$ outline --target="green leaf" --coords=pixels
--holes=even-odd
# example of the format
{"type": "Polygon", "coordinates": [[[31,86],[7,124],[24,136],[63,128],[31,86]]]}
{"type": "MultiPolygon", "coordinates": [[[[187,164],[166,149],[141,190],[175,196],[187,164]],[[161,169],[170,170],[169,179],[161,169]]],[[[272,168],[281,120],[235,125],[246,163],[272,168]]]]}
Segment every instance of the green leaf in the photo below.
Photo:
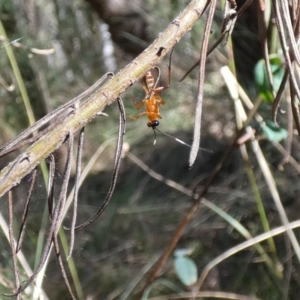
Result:
{"type": "Polygon", "coordinates": [[[198,276],[197,266],[193,260],[187,257],[181,256],[183,257],[176,257],[175,262],[174,260],[174,265],[177,275],[181,281],[184,285],[189,286],[196,283],[198,276]]]}
{"type": "Polygon", "coordinates": [[[178,249],[174,251],[174,256],[177,257],[181,257],[189,255],[193,252],[193,249],[192,249],[186,248],[188,249],[178,249]]]}
{"type": "Polygon", "coordinates": [[[288,133],[285,129],[278,126],[274,123],[271,121],[266,121],[266,123],[262,126],[261,127],[264,134],[267,140],[268,139],[270,141],[280,142],[282,140],[288,138],[288,133]]]}
{"type": "MultiPolygon", "coordinates": [[[[265,62],[262,58],[262,60],[258,61],[254,69],[254,78],[256,86],[260,95],[263,100],[270,103],[274,101],[274,100],[270,86],[268,82],[267,72],[266,69],[265,62]]],[[[270,62],[271,71],[273,75],[273,84],[274,92],[276,93],[279,89],[282,80],[284,75],[284,70],[280,57],[277,55],[272,55],[269,60],[270,62]]]]}

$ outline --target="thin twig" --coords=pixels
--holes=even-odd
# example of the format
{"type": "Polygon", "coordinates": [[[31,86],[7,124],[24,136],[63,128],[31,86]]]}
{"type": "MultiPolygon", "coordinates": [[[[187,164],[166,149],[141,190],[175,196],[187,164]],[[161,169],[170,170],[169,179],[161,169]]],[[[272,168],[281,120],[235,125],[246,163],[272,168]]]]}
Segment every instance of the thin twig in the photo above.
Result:
{"type": "Polygon", "coordinates": [[[68,291],[71,298],[71,299],[76,300],[76,297],[75,297],[68,279],[63,263],[60,250],[59,243],[57,237],[57,235],[54,235],[53,238],[54,245],[56,256],[58,260],[60,268],[62,275],[63,278],[68,291]]]}
{"type": "MultiPolygon", "coordinates": [[[[80,187],[90,171],[94,165],[98,158],[101,154],[112,141],[116,139],[114,137],[113,139],[107,140],[103,143],[102,144],[93,155],[83,170],[80,178],[79,185],[79,189],[80,187]]],[[[66,214],[69,208],[73,201],[74,195],[74,188],[73,188],[69,195],[66,203],[65,210],[64,214],[66,214]]],[[[63,228],[66,230],[70,230],[71,229],[64,226],[63,228]]]]}
{"type": "Polygon", "coordinates": [[[81,168],[82,151],[83,147],[84,133],[84,127],[83,127],[80,132],[79,137],[77,153],[76,168],[76,173],[74,187],[73,207],[71,227],[70,230],[70,238],[69,253],[67,259],[72,255],[73,247],[74,247],[75,233],[75,229],[77,216],[78,198],[78,192],[80,184],[81,168]]]}
{"type": "Polygon", "coordinates": [[[254,0],[247,0],[239,10],[238,13],[238,18],[242,13],[243,15],[243,13],[248,7],[252,2],[254,0]]]}
{"type": "Polygon", "coordinates": [[[285,72],[279,88],[279,90],[278,90],[272,106],[272,118],[273,122],[277,124],[277,114],[281,99],[282,99],[283,94],[285,90],[286,84],[288,82],[289,76],[288,70],[285,70],[285,72]]]}
{"type": "Polygon", "coordinates": [[[286,228],[286,226],[281,226],[271,230],[244,242],[224,252],[219,256],[212,260],[203,270],[196,285],[198,291],[200,290],[203,284],[205,279],[212,268],[229,257],[245,249],[270,238],[283,233],[289,230],[296,229],[294,228],[300,227],[300,220],[289,223],[286,228]]]}
{"type": "Polygon", "coordinates": [[[291,78],[291,81],[298,99],[300,99],[300,93],[299,86],[295,77],[292,64],[293,60],[291,58],[285,35],[285,30],[283,25],[282,16],[281,17],[282,12],[279,6],[279,5],[278,1],[273,1],[272,4],[273,4],[276,23],[277,24],[278,32],[282,49],[285,60],[287,67],[287,69],[291,78]]]}
{"type": "Polygon", "coordinates": [[[289,298],[289,293],[291,281],[292,269],[293,269],[292,250],[291,243],[287,235],[285,233],[284,237],[286,252],[285,257],[287,258],[286,260],[285,266],[284,270],[285,268],[284,285],[284,296],[283,300],[288,300],[289,298]]]}
{"type": "Polygon", "coordinates": [[[157,254],[153,256],[148,262],[139,272],[132,280],[130,284],[126,287],[126,289],[119,298],[119,300],[126,300],[132,291],[137,285],[145,275],[157,261],[159,258],[160,254],[157,254]]]}
{"type": "MultiPolygon", "coordinates": [[[[289,163],[292,165],[291,166],[295,167],[299,166],[297,162],[295,165],[295,161],[293,158],[291,154],[292,149],[292,145],[294,136],[293,131],[294,131],[294,127],[293,116],[292,107],[290,103],[291,102],[291,98],[290,96],[286,98],[287,108],[287,125],[288,137],[285,141],[285,147],[282,159],[278,165],[278,169],[283,171],[284,169],[285,164],[289,163]]],[[[273,141],[273,145],[275,144],[275,146],[278,150],[281,146],[283,148],[279,143],[274,143],[273,141]]]]}
{"type": "Polygon", "coordinates": [[[4,89],[5,89],[9,92],[10,92],[14,91],[15,87],[13,84],[9,85],[10,84],[6,83],[4,79],[0,76],[0,85],[2,85],[4,89]]]}
{"type": "Polygon", "coordinates": [[[56,235],[59,229],[61,221],[65,206],[67,193],[68,190],[69,178],[70,180],[72,162],[73,154],[74,138],[72,133],[69,133],[69,137],[68,150],[66,165],[64,173],[63,178],[60,195],[58,201],[57,206],[59,206],[59,212],[57,218],[52,221],[56,223],[55,235],[56,235]]]}
{"type": "Polygon", "coordinates": [[[159,174],[154,171],[142,161],[132,153],[127,151],[126,156],[136,164],[143,170],[147,173],[152,177],[157,180],[162,182],[170,187],[183,193],[191,197],[193,194],[192,190],[188,189],[174,181],[169,179],[167,179],[163,176],[159,174]]]}
{"type": "Polygon", "coordinates": [[[55,167],[55,158],[53,154],[52,154],[48,157],[47,161],[49,164],[48,186],[47,191],[47,196],[48,208],[50,220],[51,220],[53,211],[53,207],[54,189],[54,185],[55,167]]]}
{"type": "MultiPolygon", "coordinates": [[[[14,272],[15,284],[16,291],[19,289],[20,285],[20,277],[18,265],[17,254],[16,250],[14,237],[13,222],[13,206],[12,191],[9,191],[8,196],[8,201],[9,229],[9,236],[11,249],[12,253],[13,267],[14,272]]],[[[19,296],[17,296],[18,298],[19,300],[19,296]]]]}
{"type": "Polygon", "coordinates": [[[20,228],[19,237],[17,243],[16,252],[17,254],[20,250],[23,242],[25,231],[27,218],[30,200],[34,185],[36,178],[37,170],[35,169],[32,174],[31,178],[31,182],[27,195],[23,212],[21,224],[20,228]]]}
{"type": "Polygon", "coordinates": [[[292,110],[294,121],[296,128],[298,132],[298,135],[300,135],[300,116],[299,111],[298,100],[296,97],[295,89],[292,83],[291,77],[289,81],[290,91],[290,96],[291,100],[290,102],[292,110]]]}
{"type": "Polygon", "coordinates": [[[191,292],[187,293],[182,293],[174,295],[159,296],[151,298],[148,298],[148,300],[175,300],[190,299],[193,297],[202,299],[207,298],[214,299],[212,298],[231,300],[261,300],[255,296],[247,296],[239,294],[233,293],[214,291],[201,291],[196,294],[196,295],[191,292]]]}
{"type": "MultiPolygon", "coordinates": [[[[221,32],[221,34],[217,41],[215,41],[213,45],[211,47],[207,52],[206,56],[207,58],[224,39],[229,33],[228,31],[223,31],[225,32],[221,32]]],[[[247,0],[240,9],[237,13],[237,17],[241,15],[252,2],[254,0],[247,0]]],[[[200,61],[200,58],[183,76],[180,80],[181,83],[193,69],[199,65],[200,61]]],[[[235,24],[235,20],[233,24],[234,25],[231,25],[230,29],[231,33],[235,24]]],[[[225,16],[224,17],[225,19],[225,16]]]]}
{"type": "Polygon", "coordinates": [[[209,12],[208,17],[204,31],[203,37],[200,54],[199,70],[198,87],[198,93],[196,106],[195,111],[194,129],[193,140],[189,160],[189,167],[192,167],[196,159],[199,149],[200,144],[201,124],[202,111],[203,97],[204,88],[205,70],[207,51],[209,40],[211,28],[213,22],[213,18],[215,11],[217,0],[212,0],[210,4],[209,12]]]}
{"type": "MultiPolygon", "coordinates": [[[[0,153],[0,157],[2,157],[10,153],[36,141],[52,130],[56,128],[66,117],[72,113],[73,109],[69,108],[68,110],[62,112],[62,113],[56,121],[52,123],[45,129],[34,136],[26,140],[22,141],[23,140],[18,141],[18,143],[2,151],[1,149],[0,153]]],[[[37,123],[32,126],[34,126],[39,122],[39,120],[37,123]]],[[[57,116],[53,116],[54,119],[57,116]]],[[[29,135],[31,134],[33,133],[29,133],[29,135]]]]}
{"type": "Polygon", "coordinates": [[[269,53],[268,40],[266,24],[264,19],[265,13],[263,9],[262,5],[258,5],[258,26],[259,36],[262,47],[265,64],[266,68],[267,78],[273,98],[275,98],[274,84],[273,75],[271,68],[269,53]]]}
{"type": "Polygon", "coordinates": [[[281,221],[283,224],[287,229],[287,234],[289,237],[294,250],[297,257],[300,262],[300,247],[296,237],[293,231],[288,228],[289,221],[281,201],[280,198],[276,185],[275,181],[266,160],[260,147],[257,140],[253,140],[252,143],[252,147],[255,154],[261,170],[267,183],[268,187],[273,199],[280,217],[281,221]]]}
{"type": "Polygon", "coordinates": [[[116,151],[114,165],[113,173],[111,182],[109,190],[107,195],[101,207],[95,215],[82,224],[76,227],[75,230],[80,230],[84,228],[90,224],[98,218],[103,212],[109,203],[113,194],[115,187],[118,174],[121,160],[122,156],[123,144],[123,139],[125,134],[126,122],[126,118],[124,106],[121,97],[116,100],[118,101],[118,105],[120,112],[119,123],[118,138],[116,151]]]}
{"type": "Polygon", "coordinates": [[[11,45],[17,48],[20,48],[25,50],[28,51],[32,52],[34,54],[45,55],[49,55],[54,53],[55,52],[54,48],[47,49],[43,49],[31,48],[20,43],[16,40],[12,41],[7,38],[3,36],[0,36],[0,41],[3,42],[9,43],[11,45]]]}
{"type": "Polygon", "coordinates": [[[293,55],[292,56],[300,67],[300,56],[297,43],[296,41],[295,34],[291,21],[290,13],[287,0],[279,0],[280,3],[281,1],[281,15],[283,16],[283,20],[285,24],[286,31],[287,31],[289,36],[290,52],[292,52],[293,55]]]}

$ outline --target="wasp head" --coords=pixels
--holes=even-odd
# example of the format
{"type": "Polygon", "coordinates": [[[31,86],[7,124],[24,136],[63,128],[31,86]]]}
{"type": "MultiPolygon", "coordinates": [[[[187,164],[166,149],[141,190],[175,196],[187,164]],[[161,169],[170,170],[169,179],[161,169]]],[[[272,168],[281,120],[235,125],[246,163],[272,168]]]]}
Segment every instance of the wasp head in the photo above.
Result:
{"type": "Polygon", "coordinates": [[[147,126],[153,128],[154,129],[159,125],[159,121],[155,120],[153,121],[151,121],[147,123],[147,126]]]}

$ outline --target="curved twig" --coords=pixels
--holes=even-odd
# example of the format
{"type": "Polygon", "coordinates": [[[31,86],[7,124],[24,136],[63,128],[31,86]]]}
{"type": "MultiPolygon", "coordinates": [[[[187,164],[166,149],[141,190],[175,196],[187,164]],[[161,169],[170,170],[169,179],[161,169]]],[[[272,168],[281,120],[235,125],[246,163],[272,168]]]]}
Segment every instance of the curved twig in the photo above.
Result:
{"type": "Polygon", "coordinates": [[[125,111],[122,99],[120,98],[117,99],[120,112],[119,124],[118,137],[116,153],[115,157],[113,173],[111,182],[109,190],[107,195],[101,207],[95,215],[82,224],[76,227],[75,230],[80,230],[84,228],[90,224],[98,218],[103,212],[109,203],[113,194],[115,187],[118,174],[121,160],[122,156],[123,144],[123,140],[125,133],[126,122],[126,118],[125,111]]]}
{"type": "Polygon", "coordinates": [[[280,86],[273,103],[272,108],[272,118],[273,122],[277,124],[277,114],[281,99],[286,86],[287,80],[288,82],[289,75],[288,70],[285,70],[284,76],[281,82],[280,86]]]}
{"type": "Polygon", "coordinates": [[[22,44],[17,41],[21,39],[20,38],[12,41],[7,38],[3,36],[0,36],[0,41],[3,42],[8,43],[13,46],[17,48],[21,48],[22,49],[30,52],[34,54],[43,55],[47,55],[52,54],[55,52],[55,48],[43,49],[32,48],[22,44]]]}
{"type": "Polygon", "coordinates": [[[80,132],[79,137],[77,154],[76,169],[76,173],[74,187],[73,207],[71,227],[70,230],[70,240],[69,251],[67,259],[72,255],[74,245],[75,237],[75,229],[77,216],[78,198],[78,193],[80,184],[81,168],[81,162],[83,145],[84,135],[84,127],[83,127],[80,132]]]}
{"type": "Polygon", "coordinates": [[[37,170],[35,169],[31,177],[31,182],[27,195],[23,212],[21,224],[20,228],[19,237],[17,243],[16,249],[16,253],[18,253],[21,248],[23,242],[26,225],[27,217],[29,206],[31,196],[35,182],[36,178],[37,170]]]}
{"type": "MultiPolygon", "coordinates": [[[[225,30],[222,31],[220,36],[216,42],[215,40],[215,42],[207,52],[206,57],[207,57],[215,50],[224,39],[226,37],[227,40],[230,33],[231,34],[232,31],[235,24],[235,20],[231,25],[230,30],[230,32],[225,30]]],[[[254,0],[247,0],[239,10],[237,13],[237,17],[241,15],[252,2],[254,0]]],[[[200,61],[200,58],[183,76],[180,80],[181,83],[193,69],[199,65],[200,61]]],[[[225,20],[224,23],[225,25],[225,20]]]]}
{"type": "Polygon", "coordinates": [[[13,223],[13,205],[12,192],[11,190],[8,194],[8,205],[9,225],[9,236],[11,249],[12,253],[13,267],[14,272],[15,286],[16,290],[18,290],[20,286],[20,277],[18,264],[17,255],[15,244],[14,236],[13,223]]]}
{"type": "Polygon", "coordinates": [[[274,9],[274,13],[278,30],[278,32],[283,53],[287,67],[287,69],[289,73],[291,82],[293,86],[298,99],[300,99],[300,91],[299,86],[295,77],[295,74],[293,70],[293,59],[290,54],[289,51],[285,34],[285,31],[282,18],[281,12],[278,1],[274,1],[272,2],[274,9]]]}
{"type": "Polygon", "coordinates": [[[194,129],[193,140],[189,158],[189,167],[192,167],[196,159],[199,149],[200,144],[201,124],[203,98],[205,71],[207,51],[209,40],[210,33],[216,6],[217,0],[211,0],[210,6],[207,20],[204,32],[203,37],[200,54],[199,70],[198,87],[198,93],[196,106],[195,111],[194,129]]]}
{"type": "Polygon", "coordinates": [[[72,300],[76,300],[76,299],[73,292],[67,276],[61,255],[59,244],[58,240],[57,235],[54,235],[53,239],[56,256],[58,260],[61,272],[63,278],[68,291],[70,296],[72,300]]]}

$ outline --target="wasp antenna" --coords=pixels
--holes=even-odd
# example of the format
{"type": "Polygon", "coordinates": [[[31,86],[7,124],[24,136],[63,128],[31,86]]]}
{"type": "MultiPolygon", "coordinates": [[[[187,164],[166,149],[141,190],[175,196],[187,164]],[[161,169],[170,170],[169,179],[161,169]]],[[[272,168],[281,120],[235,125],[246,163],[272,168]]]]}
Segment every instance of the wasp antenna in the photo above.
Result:
{"type": "Polygon", "coordinates": [[[154,139],[153,146],[157,145],[156,144],[156,132],[154,127],[153,126],[154,135],[154,139]]]}
{"type": "Polygon", "coordinates": [[[190,147],[192,146],[179,139],[175,137],[164,132],[163,132],[157,128],[155,129],[157,130],[164,135],[168,137],[172,138],[178,142],[186,146],[190,147]]]}
{"type": "MultiPolygon", "coordinates": [[[[191,145],[190,145],[183,141],[175,137],[164,132],[163,132],[157,128],[155,129],[157,130],[161,133],[168,137],[172,138],[176,141],[186,146],[191,148],[191,145]]],[[[213,153],[213,151],[208,149],[202,148],[198,148],[201,150],[206,152],[213,153]]]]}

